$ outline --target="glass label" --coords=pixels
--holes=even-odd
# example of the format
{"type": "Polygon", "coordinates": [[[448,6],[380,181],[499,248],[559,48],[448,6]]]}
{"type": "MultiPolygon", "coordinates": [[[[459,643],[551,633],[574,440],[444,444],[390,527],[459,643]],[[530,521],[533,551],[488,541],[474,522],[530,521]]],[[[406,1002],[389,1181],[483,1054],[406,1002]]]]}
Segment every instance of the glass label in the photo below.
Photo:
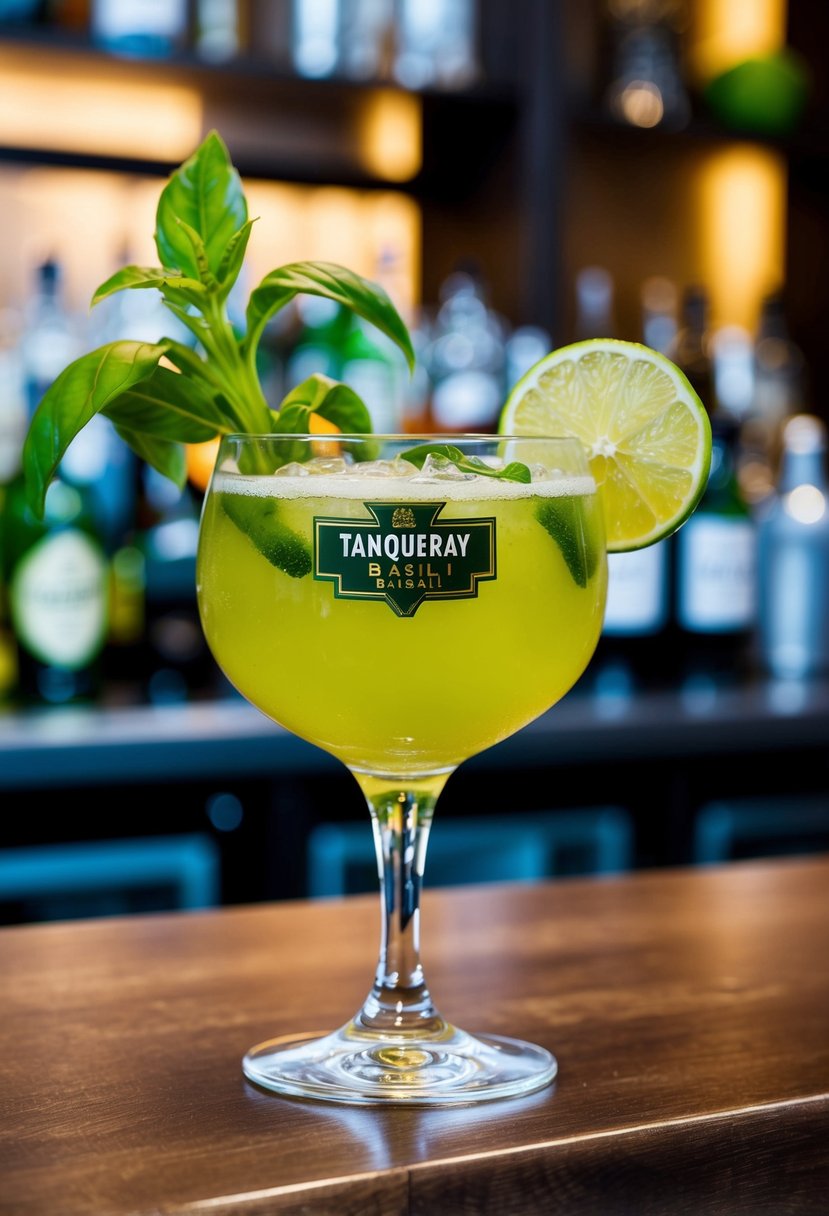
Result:
{"type": "Polygon", "coordinates": [[[479,582],[496,579],[496,535],[494,518],[440,519],[446,502],[364,503],[372,519],[314,517],[314,579],[332,581],[336,598],[385,600],[397,615],[411,618],[425,600],[477,598],[479,582]]]}

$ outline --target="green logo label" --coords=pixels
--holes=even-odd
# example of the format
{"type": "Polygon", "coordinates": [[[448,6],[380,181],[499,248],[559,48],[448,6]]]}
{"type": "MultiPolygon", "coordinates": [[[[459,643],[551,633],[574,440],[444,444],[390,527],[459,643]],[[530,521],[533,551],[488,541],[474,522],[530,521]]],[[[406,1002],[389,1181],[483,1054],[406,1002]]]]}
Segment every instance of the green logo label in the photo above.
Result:
{"type": "Polygon", "coordinates": [[[364,502],[372,519],[314,517],[314,578],[333,582],[335,598],[374,599],[385,600],[398,615],[411,618],[425,600],[477,598],[479,581],[496,578],[495,518],[439,519],[447,503],[364,502]]]}

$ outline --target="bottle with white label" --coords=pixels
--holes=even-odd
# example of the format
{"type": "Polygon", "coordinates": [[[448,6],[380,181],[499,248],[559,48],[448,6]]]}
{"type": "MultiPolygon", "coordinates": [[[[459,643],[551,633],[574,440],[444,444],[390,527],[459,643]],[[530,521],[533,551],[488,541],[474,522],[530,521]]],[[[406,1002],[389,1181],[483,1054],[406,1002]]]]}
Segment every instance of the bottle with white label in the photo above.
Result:
{"type": "Polygon", "coordinates": [[[783,431],[783,454],[777,494],[764,508],[759,526],[760,653],[764,666],[777,678],[799,679],[829,672],[829,480],[826,473],[827,436],[825,423],[812,415],[797,415],[788,421],[783,431]]]}
{"type": "Polygon", "coordinates": [[[716,413],[712,419],[712,461],[708,485],[698,508],[676,536],[676,623],[684,638],[683,673],[687,679],[699,676],[727,679],[742,674],[757,616],[756,528],[737,482],[734,455],[737,427],[733,421],[716,413]]]}
{"type": "Polygon", "coordinates": [[[43,520],[38,520],[27,505],[22,475],[7,488],[2,520],[4,577],[7,589],[9,614],[17,642],[19,692],[23,699],[59,704],[94,696],[98,690],[99,661],[106,634],[108,610],[108,571],[105,555],[81,490],[57,478],[48,489],[43,520]]]}
{"type": "MultiPolygon", "coordinates": [[[[18,691],[22,698],[57,704],[93,696],[98,688],[99,660],[105,637],[108,612],[108,567],[89,483],[70,484],[61,470],[48,491],[43,519],[37,519],[28,506],[18,447],[15,475],[4,490],[1,525],[3,574],[8,615],[17,643],[18,691]]],[[[23,381],[30,415],[53,379],[77,353],[78,341],[71,316],[63,309],[59,293],[60,273],[57,264],[49,260],[38,269],[36,291],[28,312],[26,329],[20,347],[23,381]]],[[[89,450],[89,438],[83,431],[76,446],[75,457],[89,450]]]]}
{"type": "Polygon", "coordinates": [[[614,693],[659,685],[669,672],[665,662],[665,633],[669,620],[670,594],[670,545],[664,541],[634,552],[608,555],[608,592],[602,636],[591,669],[591,682],[596,691],[614,693]]]}

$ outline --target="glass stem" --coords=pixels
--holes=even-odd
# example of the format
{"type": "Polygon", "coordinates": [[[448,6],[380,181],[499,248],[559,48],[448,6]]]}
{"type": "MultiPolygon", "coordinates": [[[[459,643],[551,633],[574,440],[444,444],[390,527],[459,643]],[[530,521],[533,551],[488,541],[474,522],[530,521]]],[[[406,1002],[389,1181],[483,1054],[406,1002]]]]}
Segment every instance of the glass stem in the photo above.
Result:
{"type": "Polygon", "coordinates": [[[449,774],[443,773],[425,778],[403,779],[399,781],[355,773],[371,812],[380,884],[381,908],[381,944],[374,986],[353,1022],[355,1030],[415,1037],[440,1037],[448,1026],[433,1005],[420,961],[420,898],[428,838],[436,802],[449,774]]]}

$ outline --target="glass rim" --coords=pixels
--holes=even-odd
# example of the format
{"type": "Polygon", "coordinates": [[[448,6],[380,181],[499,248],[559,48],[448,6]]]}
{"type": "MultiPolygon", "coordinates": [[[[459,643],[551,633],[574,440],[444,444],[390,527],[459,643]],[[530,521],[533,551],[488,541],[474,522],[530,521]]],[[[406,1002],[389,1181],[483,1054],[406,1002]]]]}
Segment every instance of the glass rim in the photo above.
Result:
{"type": "Polygon", "coordinates": [[[221,442],[272,442],[304,440],[327,443],[345,441],[365,441],[410,442],[458,444],[465,442],[520,442],[565,443],[586,450],[582,441],[575,436],[553,435],[525,435],[482,433],[421,433],[363,432],[303,432],[254,434],[243,432],[221,435],[221,442]]]}

